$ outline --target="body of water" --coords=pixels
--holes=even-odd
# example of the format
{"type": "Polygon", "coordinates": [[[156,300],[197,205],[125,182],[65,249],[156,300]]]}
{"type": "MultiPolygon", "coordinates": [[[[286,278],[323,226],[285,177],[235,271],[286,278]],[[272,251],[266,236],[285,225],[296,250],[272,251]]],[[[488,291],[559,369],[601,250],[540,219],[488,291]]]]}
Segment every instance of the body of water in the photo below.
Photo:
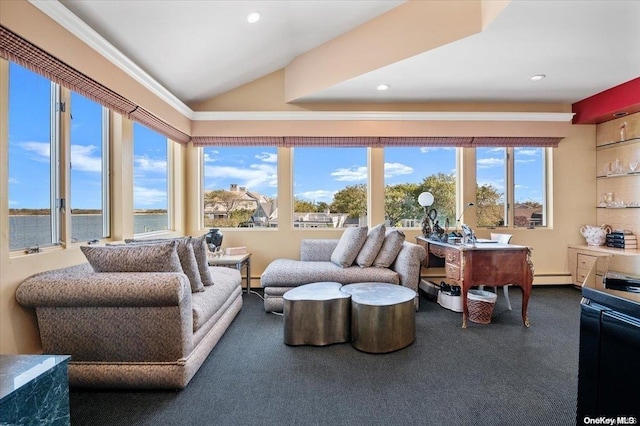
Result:
{"type": "MultiPolygon", "coordinates": [[[[22,215],[18,216],[9,216],[10,238],[10,250],[18,250],[30,247],[42,247],[51,246],[51,218],[47,215],[22,215]]],[[[84,242],[104,238],[102,227],[102,215],[72,215],[71,222],[71,231],[73,242],[84,242]]],[[[135,214],[134,219],[134,233],[136,234],[167,229],[168,218],[166,214],[135,214]]]]}

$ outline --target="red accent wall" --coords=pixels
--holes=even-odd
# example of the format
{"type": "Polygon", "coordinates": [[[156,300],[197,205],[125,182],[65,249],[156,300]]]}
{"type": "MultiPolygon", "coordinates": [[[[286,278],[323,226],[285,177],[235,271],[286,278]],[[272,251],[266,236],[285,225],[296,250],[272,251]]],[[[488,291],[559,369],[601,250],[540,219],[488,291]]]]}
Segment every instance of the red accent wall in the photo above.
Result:
{"type": "Polygon", "coordinates": [[[572,105],[572,112],[574,113],[573,124],[596,124],[615,119],[614,114],[618,112],[625,112],[632,114],[640,111],[640,77],[624,83],[577,102],[572,105]]]}

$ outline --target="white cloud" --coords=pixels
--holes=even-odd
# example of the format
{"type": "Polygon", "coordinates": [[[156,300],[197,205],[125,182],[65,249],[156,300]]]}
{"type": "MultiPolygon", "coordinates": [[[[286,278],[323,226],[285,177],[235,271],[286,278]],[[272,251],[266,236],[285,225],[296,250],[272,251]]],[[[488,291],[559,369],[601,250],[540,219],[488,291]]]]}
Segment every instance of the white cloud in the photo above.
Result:
{"type": "Polygon", "coordinates": [[[528,159],[517,159],[516,158],[515,163],[534,163],[539,160],[534,158],[530,158],[528,159]]]}
{"type": "Polygon", "coordinates": [[[308,191],[295,194],[295,198],[315,202],[329,202],[333,201],[333,197],[335,193],[334,191],[324,190],[315,190],[313,191],[308,191]]]}
{"type": "Polygon", "coordinates": [[[536,149],[517,148],[516,150],[518,155],[535,156],[537,157],[540,153],[540,150],[536,149]]]}
{"type": "Polygon", "coordinates": [[[48,163],[50,160],[50,144],[43,142],[35,142],[31,141],[29,142],[25,142],[20,144],[19,146],[28,151],[36,154],[36,156],[31,158],[34,160],[40,162],[48,163]]]}
{"type": "Polygon", "coordinates": [[[217,154],[220,152],[216,151],[206,150],[204,152],[204,162],[206,163],[210,163],[218,161],[210,154],[217,154]]]}
{"type": "Polygon", "coordinates": [[[246,168],[241,168],[229,166],[205,166],[205,177],[216,179],[236,179],[239,186],[247,187],[248,190],[255,190],[265,185],[272,186],[277,185],[277,170],[275,166],[268,164],[254,164],[246,168]]]}
{"type": "Polygon", "coordinates": [[[9,207],[10,206],[20,205],[19,204],[19,202],[17,201],[12,200],[8,200],[9,207]]]}
{"type": "Polygon", "coordinates": [[[367,181],[367,167],[362,166],[361,167],[351,168],[353,169],[340,168],[330,174],[334,177],[336,181],[346,181],[350,182],[357,181],[367,181]]]}
{"type": "Polygon", "coordinates": [[[504,165],[504,158],[485,158],[483,159],[478,159],[477,162],[477,168],[483,169],[496,167],[500,167],[504,165]]]}
{"type": "Polygon", "coordinates": [[[420,147],[419,149],[421,153],[425,154],[431,151],[441,151],[445,150],[446,151],[453,150],[457,149],[454,147],[420,147]]]}
{"type": "Polygon", "coordinates": [[[91,156],[98,148],[92,145],[87,146],[79,145],[71,145],[71,166],[73,170],[93,172],[102,172],[102,160],[100,156],[91,156]]]}
{"type": "Polygon", "coordinates": [[[159,160],[150,158],[146,156],[138,156],[134,158],[135,168],[137,172],[156,172],[167,173],[167,164],[166,160],[159,160]]]}
{"type": "Polygon", "coordinates": [[[387,178],[395,176],[412,174],[415,170],[411,167],[400,163],[384,163],[384,172],[385,178],[387,178]]]}
{"type": "Polygon", "coordinates": [[[255,158],[259,159],[264,162],[271,163],[277,163],[277,153],[276,153],[263,152],[255,156],[255,158]]]}
{"type": "Polygon", "coordinates": [[[20,184],[20,182],[17,178],[9,177],[8,183],[11,184],[20,184]]]}
{"type": "Polygon", "coordinates": [[[134,187],[134,197],[136,208],[143,207],[152,207],[160,203],[166,204],[167,199],[167,195],[166,191],[150,188],[138,187],[134,187]]]}

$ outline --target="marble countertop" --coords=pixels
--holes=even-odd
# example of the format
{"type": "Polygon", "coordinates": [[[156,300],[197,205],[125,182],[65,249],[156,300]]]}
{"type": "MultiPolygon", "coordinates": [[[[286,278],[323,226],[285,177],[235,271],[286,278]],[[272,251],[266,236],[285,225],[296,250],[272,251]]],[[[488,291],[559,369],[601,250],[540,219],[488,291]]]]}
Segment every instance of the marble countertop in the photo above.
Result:
{"type": "Polygon", "coordinates": [[[62,363],[69,361],[70,356],[66,355],[0,355],[0,399],[4,398],[36,378],[62,363]]]}

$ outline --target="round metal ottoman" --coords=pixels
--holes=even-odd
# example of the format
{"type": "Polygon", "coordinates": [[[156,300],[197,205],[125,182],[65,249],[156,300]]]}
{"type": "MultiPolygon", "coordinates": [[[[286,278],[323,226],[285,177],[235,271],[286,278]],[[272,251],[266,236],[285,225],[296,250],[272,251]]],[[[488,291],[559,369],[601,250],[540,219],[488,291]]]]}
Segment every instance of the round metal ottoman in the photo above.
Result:
{"type": "Polygon", "coordinates": [[[340,291],[342,284],[335,282],[320,282],[303,285],[288,291],[283,295],[284,329],[284,343],[288,345],[306,345],[323,346],[331,344],[348,342],[350,338],[349,320],[351,307],[349,295],[340,291]]]}
{"type": "Polygon", "coordinates": [[[401,349],[411,344],[415,339],[415,308],[414,304],[415,292],[405,287],[397,285],[382,283],[359,283],[342,286],[341,291],[351,295],[351,340],[352,346],[361,351],[371,353],[386,353],[401,349]]]}

